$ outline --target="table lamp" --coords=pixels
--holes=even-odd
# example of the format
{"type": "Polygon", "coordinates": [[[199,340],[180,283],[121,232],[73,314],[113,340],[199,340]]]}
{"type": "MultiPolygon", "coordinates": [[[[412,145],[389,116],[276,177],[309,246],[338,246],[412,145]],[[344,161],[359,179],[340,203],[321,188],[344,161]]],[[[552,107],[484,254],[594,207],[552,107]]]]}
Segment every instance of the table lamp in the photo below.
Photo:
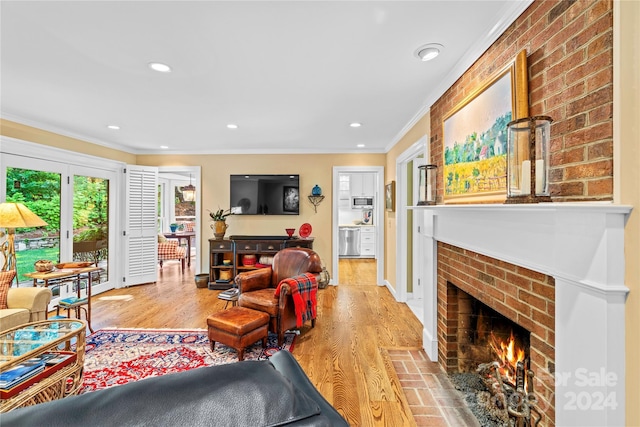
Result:
{"type": "Polygon", "coordinates": [[[0,246],[0,250],[4,257],[4,263],[1,271],[17,270],[16,265],[16,259],[14,242],[15,234],[15,228],[22,228],[46,226],[48,224],[40,218],[21,203],[16,203],[4,202],[0,204],[0,227],[6,228],[7,234],[7,240],[0,246]]]}

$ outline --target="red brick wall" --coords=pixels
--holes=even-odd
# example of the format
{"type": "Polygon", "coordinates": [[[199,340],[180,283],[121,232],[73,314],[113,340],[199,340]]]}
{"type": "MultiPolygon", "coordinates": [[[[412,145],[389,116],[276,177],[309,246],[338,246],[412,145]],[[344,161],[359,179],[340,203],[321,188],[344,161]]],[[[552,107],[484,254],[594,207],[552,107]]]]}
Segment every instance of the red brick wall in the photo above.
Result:
{"type": "MultiPolygon", "coordinates": [[[[554,121],[551,128],[552,139],[551,144],[550,191],[554,201],[612,200],[613,196],[613,122],[612,118],[613,82],[613,21],[612,2],[600,0],[573,0],[569,1],[546,0],[534,2],[431,108],[431,161],[443,168],[443,149],[442,120],[445,115],[492,74],[510,62],[520,50],[526,49],[528,60],[529,92],[529,115],[550,115],[554,121]]],[[[439,182],[439,200],[442,200],[443,183],[439,182]]]]}
{"type": "Polygon", "coordinates": [[[440,242],[438,242],[437,278],[438,294],[438,335],[439,363],[449,371],[457,371],[457,323],[458,305],[456,287],[471,295],[504,316],[510,319],[530,332],[530,354],[531,368],[535,374],[534,388],[539,401],[537,407],[544,416],[543,426],[553,426],[555,417],[554,400],[555,385],[553,375],[555,371],[555,282],[553,277],[440,242]]]}

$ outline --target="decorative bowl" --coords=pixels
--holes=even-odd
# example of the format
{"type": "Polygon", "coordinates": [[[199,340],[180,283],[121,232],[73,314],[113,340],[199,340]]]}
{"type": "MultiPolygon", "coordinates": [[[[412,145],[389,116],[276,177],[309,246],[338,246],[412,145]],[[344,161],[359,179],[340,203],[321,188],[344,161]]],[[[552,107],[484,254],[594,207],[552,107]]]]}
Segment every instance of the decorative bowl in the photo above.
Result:
{"type": "Polygon", "coordinates": [[[53,265],[52,261],[46,260],[39,260],[34,263],[34,266],[37,272],[48,272],[53,270],[53,265]]]}
{"type": "Polygon", "coordinates": [[[295,228],[286,228],[285,230],[288,236],[291,237],[292,237],[295,232],[295,228]]]}
{"type": "Polygon", "coordinates": [[[82,268],[90,266],[94,263],[86,261],[79,261],[77,262],[69,262],[56,264],[55,268],[60,269],[69,269],[82,268]]]}

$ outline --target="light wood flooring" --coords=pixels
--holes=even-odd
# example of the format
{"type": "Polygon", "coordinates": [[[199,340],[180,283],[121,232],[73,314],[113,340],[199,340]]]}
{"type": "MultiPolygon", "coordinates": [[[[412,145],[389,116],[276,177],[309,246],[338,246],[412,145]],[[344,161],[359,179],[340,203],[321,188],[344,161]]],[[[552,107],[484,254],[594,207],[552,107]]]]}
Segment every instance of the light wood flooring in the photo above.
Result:
{"type": "MultiPolygon", "coordinates": [[[[375,260],[340,260],[341,282],[338,286],[330,286],[318,292],[318,316],[315,328],[304,327],[296,341],[293,353],[313,383],[323,395],[347,420],[351,426],[416,426],[412,412],[397,375],[389,352],[412,352],[420,351],[422,326],[406,305],[396,302],[387,288],[375,284],[375,260]]],[[[196,287],[192,270],[181,274],[177,263],[165,262],[157,283],[113,290],[92,297],[92,325],[95,330],[106,327],[155,328],[206,328],[206,316],[224,308],[224,301],[217,299],[219,292],[196,287]]]]}

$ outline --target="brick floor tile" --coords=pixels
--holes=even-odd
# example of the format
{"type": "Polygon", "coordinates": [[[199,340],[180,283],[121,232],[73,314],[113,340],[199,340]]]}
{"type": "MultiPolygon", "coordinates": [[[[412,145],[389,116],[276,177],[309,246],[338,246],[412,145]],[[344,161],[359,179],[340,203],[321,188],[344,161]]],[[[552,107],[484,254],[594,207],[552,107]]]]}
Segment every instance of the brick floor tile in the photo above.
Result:
{"type": "Polygon", "coordinates": [[[429,389],[428,388],[425,388],[421,389],[415,389],[418,395],[422,402],[422,405],[425,406],[431,407],[438,406],[438,404],[436,400],[429,389]]]}
{"type": "Polygon", "coordinates": [[[448,427],[448,423],[443,417],[439,416],[432,416],[418,415],[413,417],[415,421],[417,426],[422,427],[448,427]]]}
{"type": "Polygon", "coordinates": [[[421,374],[415,373],[397,373],[397,377],[402,381],[403,380],[408,380],[423,381],[423,377],[421,374]]]}
{"type": "Polygon", "coordinates": [[[392,364],[397,374],[398,373],[407,373],[404,363],[400,361],[393,361],[392,364]]]}
{"type": "Polygon", "coordinates": [[[417,390],[412,388],[404,388],[403,386],[403,390],[408,403],[411,406],[422,406],[422,401],[419,396],[417,390]]]}
{"type": "Polygon", "coordinates": [[[423,381],[419,380],[400,380],[400,383],[403,389],[408,388],[414,389],[419,388],[424,388],[425,386],[423,381]]]}
{"type": "Polygon", "coordinates": [[[405,363],[404,361],[405,368],[407,372],[416,373],[420,373],[419,369],[413,361],[406,361],[405,363]]]}
{"type": "Polygon", "coordinates": [[[479,423],[475,417],[466,406],[459,408],[442,408],[442,412],[444,413],[444,418],[447,419],[452,427],[481,427],[480,423],[479,423]]]}

